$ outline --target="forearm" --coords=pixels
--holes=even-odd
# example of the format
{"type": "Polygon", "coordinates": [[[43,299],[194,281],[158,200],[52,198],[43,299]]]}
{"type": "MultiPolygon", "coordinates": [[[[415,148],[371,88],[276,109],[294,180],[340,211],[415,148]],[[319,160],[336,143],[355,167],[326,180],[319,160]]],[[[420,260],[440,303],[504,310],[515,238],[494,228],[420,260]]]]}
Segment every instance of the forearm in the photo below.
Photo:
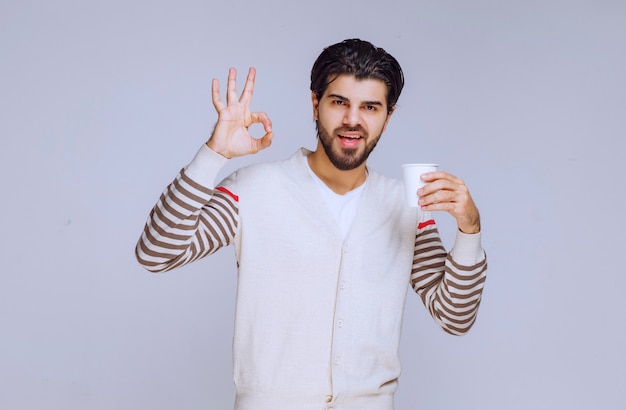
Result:
{"type": "Polygon", "coordinates": [[[213,182],[223,162],[205,147],[200,149],[192,162],[180,172],[176,179],[168,186],[151,212],[142,234],[136,246],[136,258],[142,266],[151,271],[158,272],[170,270],[205,256],[230,243],[235,234],[237,223],[237,204],[235,199],[227,193],[212,189],[213,182]]]}
{"type": "Polygon", "coordinates": [[[462,335],[469,331],[476,319],[486,276],[486,261],[470,266],[465,266],[455,263],[451,256],[447,256],[444,276],[432,298],[427,302],[429,310],[435,319],[446,332],[456,335],[462,335]]]}
{"type": "Polygon", "coordinates": [[[416,243],[416,255],[411,280],[412,286],[421,298],[424,304],[433,318],[443,330],[451,334],[460,335],[469,331],[476,318],[486,276],[487,265],[485,255],[480,244],[480,238],[472,235],[458,234],[454,249],[448,255],[441,243],[437,231],[433,225],[418,232],[416,243]]]}

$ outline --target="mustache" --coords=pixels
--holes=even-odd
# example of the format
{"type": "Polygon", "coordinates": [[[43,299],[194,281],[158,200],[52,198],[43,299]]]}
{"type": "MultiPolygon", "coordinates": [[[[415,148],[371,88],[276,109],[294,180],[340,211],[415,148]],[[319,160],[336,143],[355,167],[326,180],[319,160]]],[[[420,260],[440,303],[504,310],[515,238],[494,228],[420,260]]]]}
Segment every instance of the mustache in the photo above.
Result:
{"type": "Polygon", "coordinates": [[[363,134],[364,135],[368,134],[367,133],[362,126],[358,125],[354,126],[345,126],[339,127],[334,130],[335,134],[339,134],[343,132],[359,132],[363,134]]]}

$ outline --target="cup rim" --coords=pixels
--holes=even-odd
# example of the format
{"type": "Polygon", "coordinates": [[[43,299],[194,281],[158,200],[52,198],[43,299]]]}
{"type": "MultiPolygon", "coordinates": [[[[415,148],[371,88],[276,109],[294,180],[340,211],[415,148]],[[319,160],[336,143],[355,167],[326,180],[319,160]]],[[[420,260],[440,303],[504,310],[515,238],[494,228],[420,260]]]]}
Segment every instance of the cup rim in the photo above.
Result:
{"type": "Polygon", "coordinates": [[[410,167],[414,166],[429,167],[438,167],[438,164],[434,163],[409,163],[407,164],[402,164],[402,167],[410,167]]]}

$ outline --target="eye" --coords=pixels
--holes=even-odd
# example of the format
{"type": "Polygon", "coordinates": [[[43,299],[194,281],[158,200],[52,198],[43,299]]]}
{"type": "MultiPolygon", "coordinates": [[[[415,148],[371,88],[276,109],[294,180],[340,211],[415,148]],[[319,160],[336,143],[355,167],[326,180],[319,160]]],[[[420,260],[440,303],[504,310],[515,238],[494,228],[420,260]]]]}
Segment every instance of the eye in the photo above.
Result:
{"type": "Polygon", "coordinates": [[[345,101],[341,100],[335,100],[332,102],[336,105],[345,105],[345,101]]]}
{"type": "Polygon", "coordinates": [[[374,111],[378,108],[374,105],[366,105],[365,108],[368,111],[374,111]]]}

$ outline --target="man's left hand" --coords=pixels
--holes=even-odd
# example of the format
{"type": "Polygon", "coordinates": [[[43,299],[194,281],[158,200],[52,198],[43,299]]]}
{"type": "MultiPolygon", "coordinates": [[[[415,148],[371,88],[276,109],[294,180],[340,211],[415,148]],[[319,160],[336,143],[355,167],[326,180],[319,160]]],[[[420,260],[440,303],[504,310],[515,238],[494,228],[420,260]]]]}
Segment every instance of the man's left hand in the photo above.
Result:
{"type": "Polygon", "coordinates": [[[478,210],[471,197],[469,190],[465,184],[464,181],[446,172],[441,171],[422,174],[422,180],[428,183],[417,191],[419,198],[418,204],[423,211],[445,211],[455,218],[459,229],[464,233],[473,234],[480,232],[480,218],[478,210]]]}

